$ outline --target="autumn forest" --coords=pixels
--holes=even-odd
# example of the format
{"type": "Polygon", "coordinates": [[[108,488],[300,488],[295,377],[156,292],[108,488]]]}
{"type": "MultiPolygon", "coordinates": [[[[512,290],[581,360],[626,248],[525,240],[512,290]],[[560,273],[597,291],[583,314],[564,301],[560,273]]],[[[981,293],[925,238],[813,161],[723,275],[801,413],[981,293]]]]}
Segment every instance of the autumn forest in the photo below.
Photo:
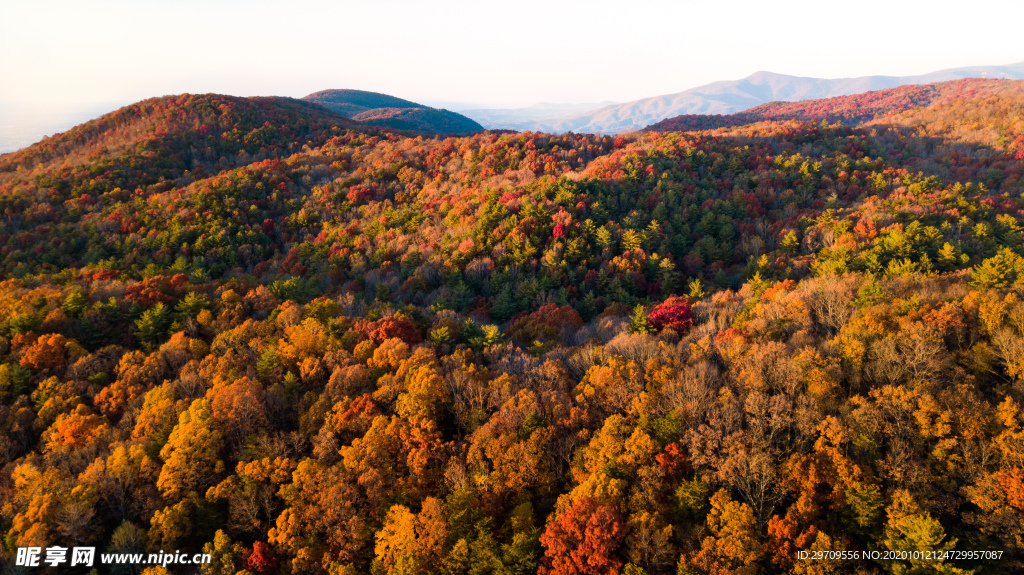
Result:
{"type": "MultiPolygon", "coordinates": [[[[371,126],[310,101],[206,95],[172,96],[141,101],[0,159],[0,565],[11,574],[18,547],[88,545],[109,553],[209,552],[209,565],[146,568],[145,574],[270,575],[660,575],[1014,573],[1024,569],[1024,81],[977,79],[913,86],[817,101],[769,104],[728,116],[683,116],[621,135],[484,131],[458,136],[371,126]],[[939,551],[919,559],[802,559],[801,551],[939,551]],[[1000,557],[965,558],[945,551],[1001,551],[1000,557]]],[[[142,573],[144,565],[99,566],[97,573],[142,573]]]]}

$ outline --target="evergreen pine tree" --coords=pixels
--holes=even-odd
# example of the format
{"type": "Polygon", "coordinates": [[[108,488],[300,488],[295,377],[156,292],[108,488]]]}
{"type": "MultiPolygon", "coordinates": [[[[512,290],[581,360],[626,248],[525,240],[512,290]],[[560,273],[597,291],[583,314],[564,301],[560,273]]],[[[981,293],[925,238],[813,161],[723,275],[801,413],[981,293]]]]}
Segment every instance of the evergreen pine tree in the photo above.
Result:
{"type": "Polygon", "coordinates": [[[650,251],[654,250],[660,241],[661,237],[661,228],[659,224],[656,220],[652,220],[642,233],[643,247],[650,251]]]}
{"type": "Polygon", "coordinates": [[[647,334],[655,332],[649,322],[647,312],[642,304],[638,304],[635,309],[630,321],[629,329],[630,333],[637,334],[647,334]]]}
{"type": "Polygon", "coordinates": [[[194,292],[190,292],[176,305],[175,310],[180,318],[195,317],[201,311],[209,307],[209,301],[205,295],[198,295],[194,292]]]}
{"type": "Polygon", "coordinates": [[[69,294],[61,306],[64,312],[69,316],[75,318],[81,317],[88,305],[88,301],[84,294],[79,290],[75,290],[69,294]]]}
{"type": "Polygon", "coordinates": [[[1015,254],[1005,249],[993,257],[985,259],[980,265],[974,267],[971,272],[972,283],[975,287],[999,289],[1007,287],[1013,280],[1015,275],[1011,260],[1016,258],[1015,254]]]}
{"type": "Polygon", "coordinates": [[[499,322],[504,322],[509,320],[515,313],[515,306],[510,287],[507,284],[496,297],[490,313],[492,318],[499,322]]]}
{"type": "Polygon", "coordinates": [[[661,282],[660,288],[662,297],[667,298],[674,294],[679,282],[679,273],[675,271],[675,266],[668,258],[664,258],[660,261],[659,268],[659,274],[661,282]]]}
{"type": "Polygon", "coordinates": [[[104,334],[97,329],[94,323],[88,320],[81,321],[82,337],[81,341],[87,349],[93,350],[99,348],[103,342],[104,334]]]}
{"type": "Polygon", "coordinates": [[[484,346],[496,345],[504,341],[499,327],[495,325],[486,325],[482,327],[483,336],[483,342],[484,346]]]}
{"type": "Polygon", "coordinates": [[[712,281],[717,286],[721,288],[728,288],[730,284],[729,278],[723,269],[718,269],[715,274],[712,281]]]}
{"type": "Polygon", "coordinates": [[[429,340],[436,345],[444,345],[452,342],[451,332],[447,326],[441,326],[436,328],[429,333],[429,340]]]}
{"type": "Polygon", "coordinates": [[[800,244],[795,232],[791,230],[785,235],[781,246],[783,250],[791,254],[796,254],[800,244]]]}
{"type": "Polygon", "coordinates": [[[597,312],[596,297],[592,291],[587,291],[583,298],[577,305],[577,311],[584,321],[588,321],[594,317],[597,312]]]}
{"type": "Polygon", "coordinates": [[[276,350],[274,346],[269,346],[262,354],[256,365],[257,374],[260,378],[265,380],[273,371],[281,366],[276,350]]]}
{"type": "Polygon", "coordinates": [[[625,231],[622,235],[622,242],[624,251],[631,251],[635,249],[640,248],[644,237],[636,231],[631,229],[625,231]]]}
{"type": "Polygon", "coordinates": [[[162,340],[165,336],[170,323],[170,312],[162,303],[158,303],[142,313],[141,317],[135,322],[136,326],[135,333],[138,338],[146,347],[151,348],[156,347],[162,340]]]}
{"type": "MultiPolygon", "coordinates": [[[[886,527],[882,543],[885,548],[892,551],[918,551],[923,550],[948,551],[956,548],[957,538],[947,537],[941,523],[926,513],[918,513],[891,518],[886,527]]],[[[911,555],[907,560],[892,561],[887,568],[895,575],[922,573],[929,573],[949,575],[967,575],[974,571],[961,569],[939,557],[929,557],[915,558],[911,555]]]]}
{"type": "Polygon", "coordinates": [[[688,291],[687,295],[691,301],[699,300],[707,295],[704,289],[700,278],[695,278],[688,283],[688,291]]]}
{"type": "Polygon", "coordinates": [[[868,282],[861,286],[858,290],[858,297],[854,300],[854,304],[859,308],[868,307],[884,301],[886,298],[877,282],[877,277],[873,274],[868,274],[868,282]]]}
{"type": "Polygon", "coordinates": [[[957,251],[950,243],[946,242],[938,252],[938,267],[943,271],[949,271],[954,269],[959,265],[960,261],[957,251]]]}

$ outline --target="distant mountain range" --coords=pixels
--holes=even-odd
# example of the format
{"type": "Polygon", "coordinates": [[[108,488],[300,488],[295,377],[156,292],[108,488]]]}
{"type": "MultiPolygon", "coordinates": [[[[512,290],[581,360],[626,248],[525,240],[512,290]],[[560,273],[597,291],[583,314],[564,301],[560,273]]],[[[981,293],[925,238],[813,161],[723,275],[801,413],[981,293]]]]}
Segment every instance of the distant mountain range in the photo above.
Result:
{"type": "Polygon", "coordinates": [[[953,100],[977,100],[983,96],[1021,89],[1021,82],[1012,80],[990,81],[974,78],[963,79],[927,84],[910,84],[887,89],[870,91],[844,96],[792,102],[774,101],[732,114],[684,114],[655,123],[643,130],[661,132],[710,130],[740,126],[764,121],[841,122],[847,125],[861,125],[869,122],[886,120],[908,111],[937,105],[953,100]]]}
{"type": "MultiPolygon", "coordinates": [[[[681,92],[622,103],[561,104],[545,103],[514,109],[471,109],[454,112],[375,92],[347,89],[324,90],[305,96],[303,100],[362,124],[429,134],[466,134],[486,129],[510,129],[518,131],[596,133],[619,133],[649,128],[653,130],[678,130],[728,126],[757,120],[813,118],[850,121],[861,121],[904,108],[905,103],[892,99],[905,97],[927,100],[936,96],[931,93],[900,93],[887,95],[880,101],[865,97],[826,106],[846,106],[845,110],[799,109],[781,106],[779,102],[798,102],[858,94],[909,85],[920,85],[967,78],[1024,79],[1024,62],[1002,66],[982,66],[947,69],[917,76],[871,76],[841,79],[824,79],[758,72],[740,80],[716,82],[681,92]],[[869,112],[864,112],[863,105],[871,107],[869,112]]],[[[41,114],[0,101],[0,154],[17,150],[59,130],[68,130],[78,122],[98,116],[94,107],[41,114]]]]}
{"type": "Polygon", "coordinates": [[[605,101],[594,103],[568,104],[564,103],[541,103],[528,107],[509,109],[477,109],[459,110],[462,114],[469,117],[490,129],[509,129],[522,131],[531,130],[536,131],[536,126],[558,122],[564,118],[569,117],[616,104],[616,102],[605,101]]]}
{"type": "Polygon", "coordinates": [[[530,116],[528,112],[515,117],[516,110],[507,110],[503,116],[492,110],[469,110],[462,112],[489,128],[506,128],[547,132],[614,133],[637,130],[669,118],[689,114],[732,114],[774,101],[790,102],[835,97],[891,88],[911,84],[922,84],[967,78],[994,78],[1024,79],[1024,62],[1003,66],[982,66],[947,69],[917,76],[868,76],[855,78],[827,79],[791,76],[767,72],[758,72],[740,80],[716,82],[677,93],[647,98],[625,103],[609,105],[583,112],[571,112],[543,117],[530,116]]]}
{"type": "Polygon", "coordinates": [[[399,98],[379,93],[348,89],[336,89],[316,92],[302,99],[320,105],[349,118],[374,126],[437,134],[464,134],[485,129],[479,123],[463,115],[446,110],[433,108],[399,98]]]}

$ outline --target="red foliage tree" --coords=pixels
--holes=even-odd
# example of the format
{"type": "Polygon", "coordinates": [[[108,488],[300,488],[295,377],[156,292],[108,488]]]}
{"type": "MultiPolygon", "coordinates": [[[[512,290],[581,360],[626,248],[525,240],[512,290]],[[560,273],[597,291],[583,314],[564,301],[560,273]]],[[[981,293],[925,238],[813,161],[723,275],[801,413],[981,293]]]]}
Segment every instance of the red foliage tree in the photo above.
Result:
{"type": "Polygon", "coordinates": [[[34,331],[30,330],[28,332],[15,334],[11,340],[11,345],[12,349],[22,349],[28,346],[30,346],[37,342],[38,337],[34,331]]]}
{"type": "Polygon", "coordinates": [[[1020,510],[1024,510],[1024,472],[1019,468],[1012,468],[1007,470],[1001,470],[995,474],[998,484],[1005,494],[1007,501],[1011,507],[1020,510]]]}
{"type": "Polygon", "coordinates": [[[174,300],[173,290],[176,286],[172,283],[171,279],[164,276],[155,276],[129,286],[125,290],[124,300],[130,303],[135,303],[144,307],[149,307],[158,303],[167,304],[174,300]]]}
{"type": "Polygon", "coordinates": [[[648,320],[655,329],[659,331],[666,328],[670,328],[678,332],[686,331],[693,323],[690,304],[688,298],[683,296],[669,298],[654,308],[648,316],[648,320]]]}
{"type": "Polygon", "coordinates": [[[583,498],[576,501],[571,508],[549,523],[539,540],[546,549],[539,572],[543,575],[613,575],[618,573],[622,563],[617,554],[626,534],[623,518],[617,509],[600,505],[590,498],[583,498]]]}
{"type": "Polygon", "coordinates": [[[22,367],[34,369],[58,369],[63,367],[65,363],[65,349],[67,341],[61,334],[44,334],[38,338],[37,342],[26,349],[20,361],[22,367]]]}
{"type": "Polygon", "coordinates": [[[558,337],[563,333],[575,331],[583,325],[583,320],[577,311],[570,306],[559,307],[552,303],[543,305],[533,313],[521,315],[513,319],[507,333],[509,337],[531,344],[535,340],[550,340],[558,337]]]}
{"type": "Polygon", "coordinates": [[[422,342],[422,337],[418,328],[412,322],[393,316],[389,316],[376,321],[361,320],[355,323],[355,329],[360,332],[367,338],[378,344],[388,339],[398,338],[411,345],[422,342]]]}
{"type": "Polygon", "coordinates": [[[655,456],[655,460],[659,466],[667,476],[675,478],[680,477],[682,474],[690,472],[692,468],[689,460],[685,452],[678,443],[674,442],[667,445],[662,453],[655,456]]]}
{"type": "Polygon", "coordinates": [[[268,545],[260,541],[255,541],[252,550],[247,550],[243,552],[243,561],[247,570],[260,575],[270,575],[278,571],[278,560],[272,548],[268,545]]]}

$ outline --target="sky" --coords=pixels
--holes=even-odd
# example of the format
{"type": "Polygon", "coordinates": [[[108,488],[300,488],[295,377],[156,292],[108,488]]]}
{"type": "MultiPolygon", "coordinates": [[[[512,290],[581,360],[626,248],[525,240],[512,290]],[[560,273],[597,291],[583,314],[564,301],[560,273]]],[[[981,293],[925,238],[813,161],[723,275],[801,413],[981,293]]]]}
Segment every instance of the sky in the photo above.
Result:
{"type": "Polygon", "coordinates": [[[684,90],[718,80],[738,79],[760,70],[795,75],[832,78],[868,75],[916,75],[940,69],[972,65],[998,65],[1024,61],[1024,47],[1019,30],[1024,17],[1024,3],[1018,1],[922,2],[860,0],[856,2],[718,0],[714,1],[480,1],[378,0],[361,2],[230,0],[1,0],[0,5],[0,131],[24,129],[30,118],[82,117],[145,98],[169,94],[215,92],[241,96],[274,95],[299,97],[326,88],[351,88],[375,91],[450,109],[526,106],[540,102],[621,102],[684,90]]]}

